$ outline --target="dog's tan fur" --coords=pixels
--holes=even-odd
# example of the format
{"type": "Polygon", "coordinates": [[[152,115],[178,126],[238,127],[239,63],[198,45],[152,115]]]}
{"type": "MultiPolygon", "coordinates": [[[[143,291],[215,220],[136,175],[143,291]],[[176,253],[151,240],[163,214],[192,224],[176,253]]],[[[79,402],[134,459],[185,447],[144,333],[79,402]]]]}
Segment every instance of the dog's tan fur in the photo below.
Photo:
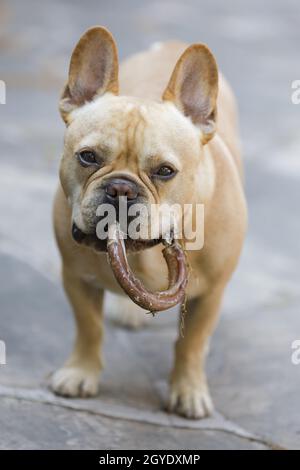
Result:
{"type": "MultiPolygon", "coordinates": [[[[224,289],[238,261],[246,228],[246,208],[243,191],[235,101],[230,88],[223,77],[219,75],[219,94],[217,71],[213,56],[205,46],[195,45],[187,49],[185,44],[174,42],[166,43],[131,57],[121,65],[118,84],[118,72],[116,47],[109,33],[104,28],[92,28],[81,40],[73,53],[68,84],[63,94],[60,107],[67,126],[64,152],[61,167],[61,183],[56,196],[54,212],[55,231],[63,263],[63,279],[65,289],[73,308],[77,325],[77,335],[73,353],[65,365],[53,375],[51,384],[54,392],[69,396],[90,396],[97,393],[99,372],[101,368],[102,311],[103,291],[108,290],[122,294],[107,263],[106,255],[74,242],[70,232],[73,218],[83,230],[89,219],[82,215],[84,201],[91,199],[97,190],[99,182],[108,175],[128,175],[143,185],[149,203],[205,203],[205,241],[203,250],[187,252],[191,272],[187,292],[189,301],[184,336],[178,339],[175,350],[175,362],[171,377],[169,410],[191,418],[200,418],[211,413],[212,405],[205,377],[204,364],[209,339],[215,326],[224,289]],[[105,153],[106,165],[91,175],[87,169],[80,168],[74,157],[75,151],[86,146],[105,153]],[[146,175],[152,161],[160,162],[165,155],[180,171],[171,181],[153,185],[146,175]],[[216,110],[218,114],[216,132],[215,127],[216,110]]],[[[160,245],[128,256],[135,272],[151,290],[163,290],[167,283],[167,271],[162,262],[160,245]]]]}

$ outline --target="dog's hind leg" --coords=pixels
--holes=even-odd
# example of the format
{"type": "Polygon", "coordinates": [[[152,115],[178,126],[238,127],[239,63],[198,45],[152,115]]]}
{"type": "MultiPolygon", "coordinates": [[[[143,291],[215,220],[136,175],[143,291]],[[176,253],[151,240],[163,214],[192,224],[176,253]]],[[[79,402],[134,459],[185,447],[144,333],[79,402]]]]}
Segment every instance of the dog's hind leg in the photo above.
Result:
{"type": "Polygon", "coordinates": [[[168,406],[168,410],[179,414],[189,418],[202,418],[211,414],[213,410],[213,404],[210,396],[205,373],[205,359],[208,351],[209,341],[211,335],[214,329],[218,315],[224,286],[213,289],[208,293],[194,300],[188,302],[184,330],[184,336],[180,336],[176,343],[175,352],[175,364],[171,375],[170,394],[168,406]]]}
{"type": "Polygon", "coordinates": [[[57,371],[52,375],[50,386],[53,391],[58,394],[63,396],[78,397],[86,397],[96,395],[98,391],[99,379],[99,375],[102,365],[100,353],[100,349],[102,338],[102,313],[103,291],[87,283],[76,276],[69,270],[63,269],[63,275],[64,287],[74,311],[77,329],[77,334],[73,351],[70,357],[62,368],[57,371]]]}
{"type": "Polygon", "coordinates": [[[105,295],[104,309],[106,314],[110,321],[116,324],[125,328],[132,329],[138,329],[142,327],[147,325],[151,320],[151,315],[147,315],[145,310],[144,310],[134,303],[130,298],[108,292],[105,295]]]}

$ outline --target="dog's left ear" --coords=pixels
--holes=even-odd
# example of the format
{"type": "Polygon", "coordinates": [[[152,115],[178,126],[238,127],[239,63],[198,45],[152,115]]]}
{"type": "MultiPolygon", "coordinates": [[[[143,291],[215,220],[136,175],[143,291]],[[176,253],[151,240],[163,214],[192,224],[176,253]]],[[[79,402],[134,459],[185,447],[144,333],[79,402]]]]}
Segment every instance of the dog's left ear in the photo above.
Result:
{"type": "Polygon", "coordinates": [[[179,59],[176,65],[166,89],[163,94],[163,100],[173,102],[183,114],[191,118],[192,122],[202,130],[202,143],[204,144],[210,140],[213,136],[215,131],[216,121],[218,86],[218,71],[216,62],[213,55],[205,44],[195,44],[186,49],[179,59]]]}
{"type": "Polygon", "coordinates": [[[60,111],[64,121],[68,124],[68,116],[70,112],[88,102],[97,96],[100,96],[107,92],[118,94],[118,58],[116,45],[112,36],[109,31],[102,27],[92,27],[83,34],[76,46],[72,54],[69,69],[69,75],[68,82],[63,91],[60,102],[60,111]]]}

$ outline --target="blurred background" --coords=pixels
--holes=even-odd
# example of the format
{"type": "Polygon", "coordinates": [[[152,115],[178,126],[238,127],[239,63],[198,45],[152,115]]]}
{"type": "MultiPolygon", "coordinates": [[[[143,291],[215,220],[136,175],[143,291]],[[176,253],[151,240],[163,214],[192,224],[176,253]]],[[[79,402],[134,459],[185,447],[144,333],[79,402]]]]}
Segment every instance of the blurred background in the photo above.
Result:
{"type": "Polygon", "coordinates": [[[299,410],[300,366],[291,364],[292,342],[300,338],[299,285],[300,222],[298,209],[300,170],[300,105],[291,104],[292,82],[300,78],[299,46],[300,42],[300,3],[294,0],[232,0],[174,1],[102,0],[75,1],[0,0],[0,79],[5,81],[7,89],[6,104],[0,106],[1,169],[0,178],[0,339],[7,343],[7,366],[0,366],[0,448],[7,448],[198,448],[300,448],[300,415],[299,410]],[[44,377],[62,363],[70,349],[73,336],[73,322],[59,282],[59,260],[52,234],[51,207],[58,176],[58,168],[62,147],[64,127],[57,110],[59,94],[66,79],[70,55],[81,34],[95,23],[111,30],[118,44],[120,59],[150,46],[155,42],[171,39],[207,43],[215,55],[219,66],[232,85],[238,100],[250,219],[248,235],[240,265],[227,291],[220,323],[213,341],[208,363],[210,387],[217,411],[212,418],[197,423],[166,415],[162,410],[166,392],[166,379],[171,363],[176,320],[171,314],[156,318],[139,333],[114,328],[107,322],[105,345],[106,364],[99,396],[93,400],[67,400],[55,398],[44,386],[44,377]]]}

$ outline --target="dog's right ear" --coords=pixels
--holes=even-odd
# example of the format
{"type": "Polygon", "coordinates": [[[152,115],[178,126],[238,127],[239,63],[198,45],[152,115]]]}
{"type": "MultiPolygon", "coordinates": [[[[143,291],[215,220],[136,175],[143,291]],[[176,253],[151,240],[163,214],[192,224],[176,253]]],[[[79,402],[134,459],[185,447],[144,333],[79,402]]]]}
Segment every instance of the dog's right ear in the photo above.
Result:
{"type": "Polygon", "coordinates": [[[111,34],[104,27],[93,27],[86,31],[80,39],[75,48],[72,54],[69,69],[69,75],[68,82],[65,87],[62,94],[59,107],[62,117],[67,125],[69,122],[69,117],[70,112],[88,102],[93,100],[96,96],[100,96],[107,92],[118,94],[118,56],[115,42],[111,34]]]}

